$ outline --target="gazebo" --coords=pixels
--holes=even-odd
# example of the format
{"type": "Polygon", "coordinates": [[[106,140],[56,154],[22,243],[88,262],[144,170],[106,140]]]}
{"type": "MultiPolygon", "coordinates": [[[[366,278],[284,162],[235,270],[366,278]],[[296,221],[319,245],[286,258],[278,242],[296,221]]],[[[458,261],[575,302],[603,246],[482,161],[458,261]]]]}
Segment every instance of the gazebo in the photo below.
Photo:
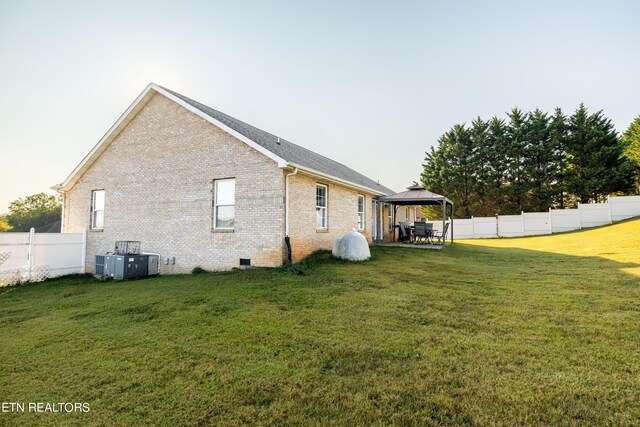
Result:
{"type": "Polygon", "coordinates": [[[453,211],[454,206],[453,202],[444,196],[431,192],[425,189],[420,185],[414,185],[407,188],[407,191],[402,192],[380,198],[381,201],[393,205],[393,225],[396,221],[397,208],[400,206],[413,206],[434,205],[442,207],[442,222],[444,231],[446,220],[447,206],[451,207],[451,220],[449,232],[450,234],[450,240],[453,244],[453,211]]]}

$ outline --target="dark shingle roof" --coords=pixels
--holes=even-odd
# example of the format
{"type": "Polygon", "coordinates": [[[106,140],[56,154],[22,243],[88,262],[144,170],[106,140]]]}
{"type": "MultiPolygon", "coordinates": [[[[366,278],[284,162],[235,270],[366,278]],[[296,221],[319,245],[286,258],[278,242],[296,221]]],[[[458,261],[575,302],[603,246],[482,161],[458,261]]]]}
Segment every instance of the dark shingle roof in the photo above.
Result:
{"type": "Polygon", "coordinates": [[[395,193],[394,191],[340,163],[288,141],[250,125],[230,116],[168,89],[162,88],[209,116],[241,134],[286,161],[362,186],[375,190],[388,195],[395,193]]]}

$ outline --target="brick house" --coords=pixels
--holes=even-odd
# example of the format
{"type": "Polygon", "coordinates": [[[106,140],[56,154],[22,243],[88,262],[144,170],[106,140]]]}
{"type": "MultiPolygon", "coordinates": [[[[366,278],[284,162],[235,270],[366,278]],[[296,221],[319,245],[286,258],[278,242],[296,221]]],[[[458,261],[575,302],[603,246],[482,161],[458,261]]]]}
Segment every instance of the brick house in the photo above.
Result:
{"type": "Polygon", "coordinates": [[[152,83],[140,95],[62,184],[53,187],[63,195],[62,232],[77,232],[87,228],[87,271],[93,271],[93,254],[113,250],[116,240],[140,240],[144,252],[159,253],[162,258],[175,258],[175,263],[162,266],[162,273],[187,273],[197,266],[213,270],[229,269],[239,265],[240,259],[249,260],[252,266],[279,266],[286,260],[285,236],[290,235],[293,259],[298,260],[318,249],[330,249],[333,239],[353,229],[360,231],[370,243],[390,239],[391,220],[389,207],[376,199],[394,192],[344,165],[240,121],[181,95],[152,83]]]}

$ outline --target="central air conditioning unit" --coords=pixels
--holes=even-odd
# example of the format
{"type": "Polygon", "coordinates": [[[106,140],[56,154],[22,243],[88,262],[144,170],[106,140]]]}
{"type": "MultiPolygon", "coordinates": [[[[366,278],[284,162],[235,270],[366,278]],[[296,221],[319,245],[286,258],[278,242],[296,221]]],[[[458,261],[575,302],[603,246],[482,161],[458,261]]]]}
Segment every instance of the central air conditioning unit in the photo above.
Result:
{"type": "Polygon", "coordinates": [[[102,279],[127,279],[158,275],[159,273],[159,254],[148,254],[140,253],[140,242],[124,241],[120,241],[116,243],[116,249],[114,253],[106,253],[96,254],[94,268],[94,277],[102,279]],[[122,253],[124,252],[138,252],[136,253],[122,253]]]}

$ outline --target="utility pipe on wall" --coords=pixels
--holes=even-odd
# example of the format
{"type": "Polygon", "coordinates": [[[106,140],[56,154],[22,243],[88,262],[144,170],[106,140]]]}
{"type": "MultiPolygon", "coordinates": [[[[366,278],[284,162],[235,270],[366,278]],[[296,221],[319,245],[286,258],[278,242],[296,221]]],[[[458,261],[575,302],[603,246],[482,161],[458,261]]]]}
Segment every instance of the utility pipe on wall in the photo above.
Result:
{"type": "Polygon", "coordinates": [[[294,171],[294,172],[287,174],[285,180],[285,237],[289,236],[289,177],[295,175],[299,172],[297,166],[294,171]]]}

